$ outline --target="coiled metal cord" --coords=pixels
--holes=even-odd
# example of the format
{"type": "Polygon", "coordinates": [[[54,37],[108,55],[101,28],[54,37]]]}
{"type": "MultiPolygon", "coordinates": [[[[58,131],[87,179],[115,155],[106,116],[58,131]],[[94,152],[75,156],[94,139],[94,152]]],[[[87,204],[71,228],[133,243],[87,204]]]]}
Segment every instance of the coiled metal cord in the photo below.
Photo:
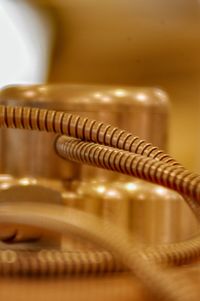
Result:
{"type": "MultiPolygon", "coordinates": [[[[196,199],[198,195],[198,191],[194,191],[193,187],[198,187],[198,176],[191,174],[183,169],[176,161],[172,159],[157,148],[153,147],[149,144],[127,132],[99,122],[78,116],[66,113],[33,108],[19,107],[12,107],[0,106],[0,126],[5,127],[52,131],[59,133],[63,133],[89,141],[92,141],[118,147],[122,149],[144,155],[140,156],[130,153],[124,153],[116,149],[109,149],[99,145],[87,143],[78,140],[70,139],[65,136],[60,137],[57,141],[56,148],[59,155],[76,160],[80,160],[107,168],[116,170],[134,175],[166,186],[177,190],[182,193],[187,194],[191,197],[196,199]],[[148,157],[156,159],[152,161],[148,157]],[[167,162],[167,165],[163,165],[163,162],[167,162]],[[190,178],[194,181],[189,182],[190,178]],[[188,183],[190,187],[187,187],[188,183]]],[[[196,257],[198,246],[198,239],[196,239],[194,244],[195,246],[195,253],[191,242],[187,244],[188,248],[186,253],[184,250],[185,244],[183,250],[179,247],[180,255],[175,256],[175,263],[178,258],[183,258],[178,262],[183,262],[190,254],[191,258],[196,257]],[[191,246],[191,252],[188,251],[191,246]]],[[[191,199],[187,198],[188,203],[192,208],[197,215],[198,204],[191,199]]]]}
{"type": "MultiPolygon", "coordinates": [[[[64,249],[66,248],[48,249],[24,250],[18,249],[13,246],[11,250],[8,246],[4,245],[4,247],[0,252],[0,275],[45,275],[49,276],[58,275],[94,274],[126,271],[123,265],[110,253],[104,250],[84,249],[84,244],[82,244],[82,248],[76,248],[77,244],[72,242],[71,248],[64,249]]],[[[200,256],[200,238],[199,236],[192,239],[177,243],[166,244],[154,246],[145,246],[140,249],[145,259],[166,267],[172,266],[183,265],[196,261],[200,256]]]]}
{"type": "MultiPolygon", "coordinates": [[[[157,148],[125,131],[109,125],[82,117],[62,112],[51,111],[32,108],[12,107],[0,106],[0,127],[16,128],[38,130],[59,133],[83,140],[70,139],[66,137],[59,138],[56,143],[57,153],[63,157],[80,162],[91,164],[123,173],[139,177],[143,179],[169,187],[190,198],[194,204],[200,201],[200,179],[198,175],[195,175],[187,171],[168,155],[157,148]]],[[[148,249],[145,254],[138,246],[137,240],[134,246],[125,233],[120,233],[115,227],[107,226],[103,223],[97,223],[89,217],[85,218],[82,212],[75,214],[69,210],[67,215],[60,217],[55,217],[55,212],[52,212],[50,221],[52,229],[57,228],[58,232],[67,231],[80,235],[95,242],[107,250],[117,254],[125,266],[134,272],[149,288],[155,295],[162,300],[173,300],[180,301],[199,300],[199,294],[195,292],[193,288],[184,277],[178,278],[177,273],[164,273],[148,259],[148,249]]],[[[14,204],[12,206],[13,212],[7,212],[1,205],[0,212],[1,221],[7,222],[22,221],[26,224],[39,224],[47,227],[44,216],[48,225],[48,217],[44,211],[40,212],[31,210],[24,215],[18,211],[14,204]]],[[[176,258],[176,254],[164,252],[166,258],[176,258]]],[[[153,249],[153,258],[159,255],[159,249],[154,253],[153,249]]],[[[196,254],[196,248],[192,249],[195,250],[192,254],[196,254]]]]}
{"type": "Polygon", "coordinates": [[[56,152],[62,157],[76,162],[80,162],[95,166],[129,175],[143,179],[172,189],[200,203],[200,179],[199,175],[194,174],[178,166],[165,163],[144,156],[113,148],[83,141],[65,136],[60,136],[56,142],[56,152]]]}
{"type": "Polygon", "coordinates": [[[15,275],[21,275],[25,276],[29,275],[40,276],[49,276],[90,274],[91,275],[105,273],[117,272],[124,271],[122,264],[109,252],[105,251],[87,251],[75,252],[55,250],[42,249],[37,251],[15,250],[6,249],[0,251],[0,274],[4,276],[15,275]]]}
{"type": "MultiPolygon", "coordinates": [[[[53,249],[43,249],[34,251],[32,250],[17,250],[8,248],[0,251],[0,275],[26,275],[24,276],[30,275],[39,276],[44,275],[48,276],[69,275],[77,275],[109,273],[127,271],[126,267],[122,265],[122,263],[108,251],[97,251],[93,250],[89,251],[70,251],[59,249],[51,250],[53,249]]],[[[151,247],[142,248],[141,253],[144,259],[156,264],[158,264],[166,267],[171,266],[175,266],[190,263],[196,260],[200,257],[200,237],[196,237],[196,238],[186,241],[178,243],[162,245],[151,247]]]]}
{"type": "Polygon", "coordinates": [[[199,293],[185,276],[180,276],[178,271],[163,271],[151,261],[147,260],[136,238],[132,238],[125,232],[108,222],[86,213],[80,211],[67,208],[63,209],[61,206],[48,204],[42,204],[38,205],[33,203],[28,205],[21,203],[11,205],[3,202],[0,209],[0,218],[1,222],[8,222],[21,223],[25,225],[41,225],[46,229],[56,231],[63,234],[77,236],[92,242],[99,247],[107,250],[116,255],[120,262],[143,282],[149,289],[157,300],[180,301],[199,301],[199,293]]]}
{"type": "Polygon", "coordinates": [[[104,123],[76,115],[67,113],[35,108],[6,106],[0,105],[0,127],[37,130],[42,131],[53,132],[69,136],[80,139],[84,141],[89,141],[122,149],[131,152],[147,156],[157,160],[161,160],[172,165],[179,165],[176,161],[162,151],[141,139],[128,132],[104,123]]]}

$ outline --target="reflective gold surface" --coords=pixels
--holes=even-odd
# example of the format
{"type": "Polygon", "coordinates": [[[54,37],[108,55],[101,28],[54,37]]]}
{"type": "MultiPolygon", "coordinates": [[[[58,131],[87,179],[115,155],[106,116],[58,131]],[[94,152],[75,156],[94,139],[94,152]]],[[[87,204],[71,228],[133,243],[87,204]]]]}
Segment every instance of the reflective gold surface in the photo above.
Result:
{"type": "Polygon", "coordinates": [[[115,184],[118,189],[122,190],[124,195],[127,195],[129,202],[129,228],[132,232],[137,234],[143,242],[152,244],[182,241],[192,237],[199,233],[199,224],[193,213],[184,200],[179,194],[175,192],[157,185],[154,185],[147,182],[136,179],[128,182],[118,182],[115,184]]]}
{"type": "MultiPolygon", "coordinates": [[[[196,144],[191,141],[191,137],[195,137],[195,128],[191,119],[180,118],[182,110],[187,114],[191,109],[191,103],[197,105],[196,96],[198,88],[193,84],[198,82],[195,73],[199,71],[198,7],[197,1],[165,1],[161,4],[159,0],[154,0],[151,4],[147,1],[137,0],[133,3],[133,9],[123,1],[115,1],[114,5],[101,1],[95,5],[87,5],[80,0],[75,4],[70,0],[65,2],[50,0],[55,6],[59,4],[61,8],[59,14],[64,22],[64,34],[59,40],[65,40],[64,46],[60,44],[56,53],[56,62],[51,73],[51,80],[58,80],[69,79],[75,82],[83,80],[87,82],[120,82],[132,84],[134,82],[162,85],[172,91],[176,104],[179,102],[183,108],[179,110],[179,118],[174,114],[174,122],[177,132],[173,134],[172,141],[177,142],[177,138],[184,129],[185,135],[179,139],[177,149],[173,144],[173,151],[178,154],[181,159],[193,166],[195,161],[191,149],[196,149],[196,144]],[[173,90],[174,81],[180,85],[178,92],[173,90]],[[176,76],[180,71],[184,78],[178,81],[176,76]],[[191,102],[186,109],[182,105],[183,101],[191,102]],[[186,140],[187,146],[182,149],[186,140]],[[189,82],[187,77],[192,78],[189,82]]],[[[183,202],[180,196],[168,190],[135,180],[130,182],[102,182],[94,183],[88,180],[95,176],[102,178],[114,178],[88,168],[82,168],[65,162],[65,169],[62,162],[49,153],[50,145],[50,140],[43,134],[39,137],[16,133],[11,132],[7,137],[3,134],[0,138],[2,144],[7,147],[6,154],[2,148],[0,154],[3,159],[2,172],[10,173],[23,177],[28,175],[44,177],[70,179],[79,179],[80,175],[86,181],[73,190],[71,183],[66,184],[67,191],[62,192],[64,204],[97,214],[137,233],[146,242],[151,243],[177,241],[190,237],[198,231],[195,220],[183,202]],[[42,147],[43,143],[47,146],[46,150],[42,147]]],[[[51,300],[63,300],[67,298],[71,300],[149,300],[149,296],[144,296],[146,290],[133,282],[129,283],[129,277],[122,278],[117,279],[85,279],[82,283],[77,279],[38,280],[32,279],[1,279],[0,289],[2,299],[8,300],[43,300],[47,298],[51,300]]],[[[127,108],[123,118],[121,114],[116,124],[134,131],[135,121],[140,114],[140,126],[138,135],[143,136],[141,125],[145,125],[144,138],[149,139],[161,131],[163,117],[154,125],[151,117],[149,122],[145,115],[141,115],[138,109],[136,118],[127,108]],[[150,137],[147,128],[152,130],[150,137]]],[[[38,182],[38,188],[31,186],[24,190],[22,194],[18,193],[18,183],[6,197],[16,199],[26,195],[34,199],[41,192],[41,187],[38,182]]],[[[115,119],[112,115],[98,112],[101,120],[115,124],[115,119]]],[[[197,271],[188,273],[194,283],[199,281],[199,265],[197,271]]],[[[106,95],[96,94],[105,101],[109,100],[106,95]]],[[[165,144],[152,140],[153,143],[165,148],[165,144]]],[[[191,114],[192,118],[197,120],[197,112],[191,114]]],[[[37,0],[37,2],[44,3],[48,0],[37,0]]],[[[99,108],[99,104],[94,102],[94,106],[99,108]]],[[[91,114],[86,110],[87,115],[91,114]]]]}
{"type": "Polygon", "coordinates": [[[138,236],[143,243],[151,244],[176,242],[185,240],[191,238],[199,233],[199,225],[194,215],[181,196],[175,192],[157,185],[154,185],[144,181],[127,177],[126,180],[108,182],[102,181],[96,181],[74,182],[72,190],[77,197],[72,204],[66,202],[68,198],[66,193],[65,202],[68,206],[77,208],[97,215],[102,218],[110,221],[129,231],[133,234],[138,236]]]}
{"type": "MultiPolygon", "coordinates": [[[[77,113],[93,119],[104,121],[127,130],[145,139],[162,148],[166,149],[167,141],[167,135],[168,113],[169,106],[167,96],[162,90],[151,88],[140,88],[107,86],[79,85],[71,85],[49,85],[9,87],[1,91],[0,100],[1,104],[14,105],[18,105],[60,110],[77,113]]],[[[0,133],[0,138],[2,142],[0,150],[2,160],[1,173],[9,173],[16,176],[35,176],[51,178],[64,179],[93,178],[94,175],[105,179],[105,172],[92,168],[80,166],[61,160],[54,154],[53,145],[53,139],[56,135],[50,134],[16,130],[7,130],[0,133]]],[[[110,178],[114,176],[110,173],[106,173],[110,178]]]]}
{"type": "MultiPolygon", "coordinates": [[[[27,203],[32,202],[39,202],[62,204],[62,198],[61,194],[63,189],[61,183],[54,181],[47,181],[43,179],[28,178],[16,178],[9,175],[0,174],[0,203],[3,202],[10,201],[14,203],[23,201],[27,203]]],[[[48,242],[51,246],[60,244],[60,236],[38,228],[29,226],[15,225],[8,224],[2,225],[1,223],[0,228],[0,240],[10,243],[16,243],[25,241],[40,241],[43,245],[48,242]]]]}
{"type": "MultiPolygon", "coordinates": [[[[0,137],[3,141],[1,150],[3,166],[1,171],[22,177],[29,175],[36,177],[56,178],[65,180],[65,192],[62,191],[62,201],[65,205],[83,210],[97,215],[114,222],[140,236],[144,242],[150,243],[159,242],[174,242],[190,237],[198,231],[197,223],[180,196],[163,188],[135,180],[131,181],[110,172],[61,160],[55,155],[52,145],[54,134],[15,130],[5,130],[0,137]],[[188,223],[182,222],[186,216],[188,223]],[[178,213],[173,218],[175,209],[178,213]],[[143,220],[140,215],[144,216],[143,220]]],[[[167,141],[167,127],[169,106],[167,96],[162,90],[151,88],[137,88],[125,87],[63,84],[65,85],[46,85],[9,87],[1,91],[1,103],[5,104],[47,108],[76,113],[91,118],[107,122],[128,130],[162,148],[166,149],[167,141]]],[[[24,193],[27,198],[30,188],[30,194],[35,197],[34,189],[41,183],[33,178],[37,183],[34,188],[28,184],[24,193]]],[[[22,184],[26,182],[26,178],[20,180],[22,184]]],[[[47,182],[47,187],[52,184],[47,182]]],[[[13,196],[17,194],[11,192],[13,196]]],[[[53,194],[50,198],[54,199],[53,194]]]]}

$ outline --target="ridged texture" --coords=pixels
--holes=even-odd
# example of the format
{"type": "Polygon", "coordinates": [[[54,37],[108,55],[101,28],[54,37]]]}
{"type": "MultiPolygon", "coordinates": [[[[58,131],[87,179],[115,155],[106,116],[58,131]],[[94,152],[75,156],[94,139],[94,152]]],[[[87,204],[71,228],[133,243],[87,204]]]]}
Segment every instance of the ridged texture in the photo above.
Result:
{"type": "Polygon", "coordinates": [[[199,236],[189,240],[177,243],[159,245],[145,248],[142,252],[147,259],[148,260],[155,262],[156,264],[160,264],[166,266],[174,266],[187,264],[196,261],[200,258],[200,236],[199,236]]]}
{"type": "MultiPolygon", "coordinates": [[[[21,250],[7,249],[0,251],[0,275],[22,275],[26,276],[31,275],[41,276],[44,275],[48,276],[65,275],[96,274],[125,271],[127,270],[113,255],[113,254],[107,251],[93,251],[95,250],[87,251],[65,251],[57,249],[55,250],[44,249],[36,251],[29,251],[21,250]]],[[[147,247],[141,250],[141,255],[144,259],[163,266],[176,266],[190,263],[196,260],[200,257],[200,237],[195,238],[184,242],[179,243],[160,245],[152,247],[147,247]]]]}
{"type": "Polygon", "coordinates": [[[84,141],[89,141],[105,145],[107,145],[153,158],[174,165],[179,165],[176,161],[162,151],[141,139],[128,132],[104,123],[76,115],[60,112],[36,108],[18,107],[8,107],[1,105],[0,108],[0,127],[16,128],[36,130],[59,133],[76,138],[79,138],[84,141]]]}
{"type": "Polygon", "coordinates": [[[200,179],[199,175],[194,174],[178,166],[175,166],[140,155],[125,151],[105,146],[98,145],[94,143],[84,142],[78,139],[62,136],[56,140],[56,152],[62,157],[76,162],[80,162],[125,174],[140,178],[147,181],[165,186],[165,187],[170,188],[200,203],[200,179]]]}
{"type": "MultiPolygon", "coordinates": [[[[192,200],[200,202],[200,179],[198,175],[195,175],[187,171],[168,155],[152,145],[125,131],[104,123],[78,116],[65,113],[31,108],[11,107],[0,106],[0,126],[3,127],[28,129],[59,133],[83,140],[83,141],[62,137],[57,140],[56,145],[57,153],[62,157],[79,162],[81,162],[135,176],[173,189],[188,197],[188,200],[195,204],[192,200]],[[84,141],[95,142],[94,143],[82,142],[84,141]],[[107,145],[102,147],[100,144],[107,145]]],[[[181,254],[189,254],[185,245],[178,256],[178,252],[176,247],[170,254],[169,249],[162,251],[165,249],[141,250],[137,241],[131,242],[124,232],[120,232],[114,227],[103,224],[100,222],[96,222],[96,218],[87,216],[82,213],[73,213],[73,211],[69,211],[69,215],[63,218],[61,225],[58,226],[59,232],[63,228],[75,234],[77,233],[98,244],[112,253],[117,255],[125,266],[146,284],[156,298],[160,300],[187,301],[195,301],[199,300],[200,294],[184,276],[179,277],[178,272],[169,273],[162,270],[153,263],[150,257],[155,258],[165,258],[165,262],[172,260],[180,259],[181,254]]],[[[40,217],[38,211],[35,217],[33,211],[30,212],[30,217],[28,219],[28,211],[24,216],[19,212],[14,211],[10,216],[10,221],[24,219],[28,225],[34,221],[41,222],[41,216],[45,217],[45,210],[40,217]]],[[[1,218],[9,219],[9,215],[3,210],[1,218]]],[[[192,246],[192,257],[197,251],[196,246],[192,246]]],[[[55,224],[55,219],[54,212],[52,212],[51,221],[55,224]]],[[[61,211],[56,223],[61,222],[60,217],[62,213],[61,211]]],[[[192,210],[196,210],[194,205],[192,210]]]]}
{"type": "Polygon", "coordinates": [[[16,275],[29,276],[27,275],[36,276],[51,276],[68,275],[93,274],[97,274],[115,272],[119,272],[123,270],[122,265],[119,261],[115,259],[111,253],[105,251],[77,252],[71,252],[55,250],[26,251],[8,250],[10,249],[0,251],[0,274],[5,276],[16,275]]]}
{"type": "Polygon", "coordinates": [[[60,205],[40,204],[40,206],[34,203],[26,205],[25,203],[9,205],[5,202],[0,209],[0,220],[3,222],[10,222],[21,223],[29,225],[31,224],[35,226],[43,224],[46,229],[55,231],[63,234],[77,236],[93,243],[101,248],[109,251],[116,256],[125,267],[146,285],[154,297],[153,300],[172,301],[198,301],[200,296],[198,288],[186,277],[177,270],[171,271],[165,271],[150,260],[146,260],[146,258],[137,239],[133,237],[130,238],[129,234],[123,230],[108,222],[102,220],[90,214],[69,208],[63,209],[60,205]]]}

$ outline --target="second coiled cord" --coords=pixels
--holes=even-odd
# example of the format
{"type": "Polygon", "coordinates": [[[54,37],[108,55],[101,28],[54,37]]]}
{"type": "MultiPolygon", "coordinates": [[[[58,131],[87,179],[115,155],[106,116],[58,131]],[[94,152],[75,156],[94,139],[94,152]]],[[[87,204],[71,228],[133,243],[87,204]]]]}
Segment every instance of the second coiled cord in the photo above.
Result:
{"type": "MultiPolygon", "coordinates": [[[[99,167],[138,177],[142,179],[156,183],[175,190],[188,198],[188,202],[195,212],[200,202],[200,180],[199,176],[191,173],[182,167],[168,155],[157,148],[125,131],[97,121],[62,112],[51,111],[32,108],[14,107],[10,107],[0,106],[0,127],[19,128],[23,129],[40,130],[63,134],[79,139],[68,138],[64,136],[57,139],[56,144],[57,153],[64,158],[79,162],[90,164],[99,167]]],[[[180,258],[177,254],[176,248],[164,247],[159,254],[159,248],[152,249],[152,253],[147,250],[147,253],[142,252],[137,259],[133,255],[133,261],[130,253],[128,253],[129,264],[133,266],[133,271],[138,266],[142,280],[147,282],[150,288],[152,283],[157,287],[162,289],[157,295],[163,295],[165,291],[167,297],[172,300],[198,300],[196,296],[187,295],[182,291],[181,293],[175,292],[177,288],[168,277],[156,269],[150,272],[148,265],[143,262],[144,258],[151,262],[148,257],[148,253],[153,258],[159,258],[162,264],[165,257],[165,263],[170,258],[171,262],[182,262],[190,255],[194,258],[199,255],[199,239],[196,239],[197,244],[189,242],[182,245],[179,249],[180,258]],[[156,284],[160,279],[162,284],[156,284]]],[[[124,240],[123,247],[115,240],[120,251],[114,248],[116,252],[124,255],[128,246],[124,240]]],[[[102,244],[109,249],[109,242],[102,244]]],[[[181,290],[181,284],[177,287],[181,290]]],[[[90,234],[86,231],[88,236],[90,234]]]]}

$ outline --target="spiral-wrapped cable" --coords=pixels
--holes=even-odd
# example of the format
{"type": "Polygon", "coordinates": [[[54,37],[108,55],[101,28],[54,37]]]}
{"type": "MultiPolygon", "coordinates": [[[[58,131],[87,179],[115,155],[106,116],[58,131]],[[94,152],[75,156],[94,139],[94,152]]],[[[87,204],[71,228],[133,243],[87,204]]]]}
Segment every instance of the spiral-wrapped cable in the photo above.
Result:
{"type": "MultiPolygon", "coordinates": [[[[190,199],[191,205],[200,202],[200,180],[199,176],[191,173],[182,167],[168,155],[162,151],[128,132],[100,122],[83,117],[62,112],[51,111],[34,108],[12,107],[0,106],[0,127],[16,128],[38,130],[62,134],[79,139],[71,139],[66,137],[62,137],[57,140],[56,145],[57,153],[62,157],[79,162],[81,162],[135,176],[164,186],[175,190],[190,199]]],[[[125,234],[118,236],[118,232],[106,230],[102,234],[102,228],[97,225],[97,230],[87,228],[91,224],[80,217],[79,223],[80,227],[78,233],[95,241],[110,251],[122,256],[124,264],[134,272],[155,294],[164,300],[198,300],[199,297],[183,277],[176,284],[177,278],[177,273],[169,276],[154,265],[150,260],[146,261],[147,257],[145,253],[135,249],[138,245],[136,241],[135,248],[127,239],[125,234]],[[82,231],[80,222],[86,222],[87,227],[83,224],[82,231]],[[106,233],[112,236],[111,238],[105,237],[106,233]]],[[[14,212],[10,215],[1,209],[2,211],[1,219],[13,221],[20,216],[19,212],[14,212]]],[[[34,211],[31,216],[29,221],[24,215],[25,223],[33,223],[34,219],[34,211]]],[[[69,231],[73,227],[75,220],[71,217],[68,229],[69,231]]],[[[41,216],[37,216],[39,222],[45,226],[41,216]]],[[[57,223],[52,216],[51,222],[56,225],[57,223]]],[[[61,225],[57,228],[61,232],[61,225]]]]}

